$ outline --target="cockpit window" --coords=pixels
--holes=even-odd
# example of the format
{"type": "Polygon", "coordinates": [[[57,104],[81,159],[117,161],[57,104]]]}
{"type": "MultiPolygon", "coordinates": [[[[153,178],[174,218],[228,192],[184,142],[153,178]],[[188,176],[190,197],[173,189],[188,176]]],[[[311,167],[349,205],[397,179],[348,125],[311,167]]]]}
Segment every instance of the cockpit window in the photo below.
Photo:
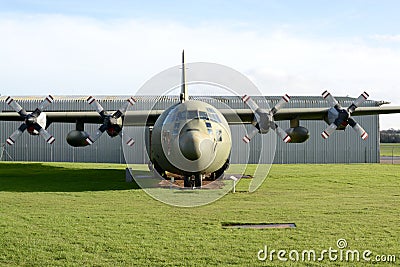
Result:
{"type": "Polygon", "coordinates": [[[208,113],[216,113],[215,110],[209,107],[206,108],[206,109],[208,113]]]}
{"type": "Polygon", "coordinates": [[[199,111],[199,117],[200,119],[209,120],[209,118],[207,112],[201,111],[199,111]]]}
{"type": "Polygon", "coordinates": [[[196,110],[189,110],[187,114],[187,118],[188,120],[193,119],[199,118],[198,117],[198,115],[196,110]]]}
{"type": "Polygon", "coordinates": [[[174,109],[170,112],[169,113],[163,123],[163,124],[170,123],[175,121],[175,118],[177,113],[176,109],[174,109]]]}
{"type": "Polygon", "coordinates": [[[174,126],[173,135],[177,135],[178,134],[179,130],[180,123],[178,122],[176,122],[174,126]]]}
{"type": "Polygon", "coordinates": [[[164,121],[164,123],[171,123],[175,121],[182,121],[196,119],[206,120],[210,120],[216,122],[221,123],[221,121],[218,115],[214,109],[207,107],[207,112],[205,111],[191,110],[178,111],[177,109],[171,111],[170,113],[164,121]]]}
{"type": "Polygon", "coordinates": [[[187,119],[186,118],[186,112],[184,111],[180,112],[179,112],[176,117],[177,122],[179,119],[179,121],[187,119]]]}
{"type": "Polygon", "coordinates": [[[171,122],[175,121],[176,112],[173,112],[169,118],[167,118],[168,123],[169,122],[171,122]]]}
{"type": "Polygon", "coordinates": [[[216,113],[211,113],[210,115],[210,119],[213,121],[220,123],[221,123],[221,121],[219,117],[216,113]]]}
{"type": "Polygon", "coordinates": [[[208,107],[207,106],[207,110],[209,114],[209,119],[216,122],[221,123],[221,120],[215,110],[215,109],[208,107]]]}

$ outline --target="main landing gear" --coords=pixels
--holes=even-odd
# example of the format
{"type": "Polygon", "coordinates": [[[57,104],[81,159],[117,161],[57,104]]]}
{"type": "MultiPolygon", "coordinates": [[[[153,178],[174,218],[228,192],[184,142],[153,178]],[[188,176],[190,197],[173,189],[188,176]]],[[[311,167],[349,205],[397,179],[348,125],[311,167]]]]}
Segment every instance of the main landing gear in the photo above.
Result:
{"type": "MultiPolygon", "coordinates": [[[[202,188],[203,181],[205,178],[205,174],[195,174],[188,176],[184,176],[184,188],[198,188],[198,189],[202,188]]],[[[165,179],[168,179],[167,174],[157,163],[155,165],[151,162],[149,162],[148,166],[150,171],[154,172],[155,173],[165,179]]],[[[221,173],[217,171],[218,175],[217,177],[222,174],[221,173]]],[[[223,174],[223,169],[221,169],[221,170],[223,174]]]]}

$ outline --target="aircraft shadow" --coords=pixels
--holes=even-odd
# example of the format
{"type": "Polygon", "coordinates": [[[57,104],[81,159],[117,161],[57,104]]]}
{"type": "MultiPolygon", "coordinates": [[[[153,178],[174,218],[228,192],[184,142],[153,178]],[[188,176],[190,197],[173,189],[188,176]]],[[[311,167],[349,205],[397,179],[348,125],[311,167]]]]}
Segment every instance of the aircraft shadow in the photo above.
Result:
{"type": "Polygon", "coordinates": [[[72,192],[95,191],[124,190],[141,189],[134,181],[129,183],[125,182],[125,170],[111,169],[97,169],[67,168],[50,166],[40,163],[0,163],[0,192],[72,192]]]}

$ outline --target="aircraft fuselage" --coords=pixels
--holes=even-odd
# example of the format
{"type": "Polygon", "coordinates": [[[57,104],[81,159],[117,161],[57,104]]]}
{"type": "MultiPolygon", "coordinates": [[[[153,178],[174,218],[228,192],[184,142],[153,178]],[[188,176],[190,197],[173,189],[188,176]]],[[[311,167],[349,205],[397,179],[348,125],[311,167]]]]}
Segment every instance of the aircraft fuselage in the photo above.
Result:
{"type": "Polygon", "coordinates": [[[193,100],[189,100],[182,103],[177,104],[167,109],[157,120],[154,125],[151,137],[150,157],[155,169],[159,172],[167,171],[173,173],[188,176],[198,174],[211,174],[223,170],[229,161],[231,149],[231,133],[227,122],[223,115],[215,108],[211,105],[201,101],[193,100]]]}

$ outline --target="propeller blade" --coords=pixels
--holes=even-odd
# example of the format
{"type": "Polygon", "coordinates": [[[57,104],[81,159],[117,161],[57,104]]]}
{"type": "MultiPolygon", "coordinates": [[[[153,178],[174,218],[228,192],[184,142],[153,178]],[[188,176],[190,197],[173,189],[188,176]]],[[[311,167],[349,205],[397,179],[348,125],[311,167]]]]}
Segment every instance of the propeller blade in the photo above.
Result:
{"type": "Polygon", "coordinates": [[[337,101],[327,90],[322,93],[323,98],[328,101],[332,108],[333,107],[338,106],[340,109],[341,107],[338,101],[337,101]]]}
{"type": "Polygon", "coordinates": [[[292,142],[291,141],[291,137],[281,128],[276,124],[274,125],[274,129],[277,135],[286,143],[292,142]]]}
{"type": "Polygon", "coordinates": [[[103,133],[107,130],[107,126],[103,124],[103,125],[100,126],[96,132],[96,134],[92,136],[89,136],[85,141],[90,145],[91,145],[98,140],[103,133]]]}
{"type": "Polygon", "coordinates": [[[6,99],[6,103],[13,109],[18,113],[19,113],[19,115],[23,117],[27,116],[27,112],[11,97],[9,95],[6,99]]]}
{"type": "Polygon", "coordinates": [[[257,128],[254,128],[254,130],[248,134],[245,135],[242,139],[245,143],[249,143],[251,140],[259,131],[257,128]]]}
{"type": "Polygon", "coordinates": [[[329,125],[324,132],[321,133],[322,137],[325,139],[326,139],[336,130],[338,126],[334,123],[333,123],[329,125]]]}
{"type": "Polygon", "coordinates": [[[349,124],[363,140],[366,140],[368,137],[368,133],[362,128],[360,124],[355,121],[354,119],[350,118],[348,120],[349,124]]]}
{"type": "Polygon", "coordinates": [[[244,95],[242,98],[242,99],[248,106],[253,112],[254,113],[256,113],[256,111],[259,107],[255,101],[249,96],[248,95],[244,95]]]}
{"type": "Polygon", "coordinates": [[[53,96],[49,95],[41,102],[42,103],[38,106],[37,110],[41,112],[45,109],[52,103],[53,103],[54,100],[53,96]]]}
{"type": "Polygon", "coordinates": [[[90,96],[89,98],[88,96],[87,102],[94,107],[97,112],[103,117],[104,117],[105,113],[104,109],[97,101],[94,97],[90,96]]]}
{"type": "Polygon", "coordinates": [[[35,111],[28,115],[26,111],[12,98],[9,96],[6,100],[7,104],[11,106],[20,116],[25,118],[25,122],[7,139],[7,143],[11,145],[15,143],[15,141],[28,127],[33,126],[36,131],[50,144],[54,143],[55,138],[44,129],[42,127],[40,124],[45,125],[46,123],[46,117],[44,113],[40,116],[41,112],[51,104],[55,99],[50,95],[43,100],[35,111]]]}
{"type": "Polygon", "coordinates": [[[243,137],[243,141],[248,144],[252,138],[259,132],[263,134],[267,133],[271,127],[281,137],[284,142],[290,142],[291,140],[290,136],[276,124],[273,121],[273,115],[285,104],[290,101],[290,95],[285,94],[272,109],[268,111],[260,108],[250,96],[246,95],[242,97],[243,101],[247,104],[254,114],[257,125],[256,129],[251,132],[243,137]]]}
{"type": "MultiPolygon", "coordinates": [[[[37,130],[39,131],[39,133],[44,139],[47,143],[52,144],[55,142],[55,138],[46,130],[39,126],[41,128],[37,130]]],[[[37,128],[36,126],[35,128],[37,128]]]]}
{"type": "Polygon", "coordinates": [[[131,105],[133,106],[136,102],[136,99],[132,97],[130,97],[130,98],[126,100],[126,104],[125,102],[122,107],[113,114],[112,116],[117,119],[126,113],[127,110],[130,104],[131,105]]]}
{"type": "Polygon", "coordinates": [[[21,124],[19,128],[13,133],[11,135],[6,141],[9,145],[13,145],[17,139],[18,138],[22,135],[23,132],[27,129],[27,125],[24,123],[22,124],[21,124]]]}
{"type": "Polygon", "coordinates": [[[290,96],[286,94],[285,94],[271,110],[271,112],[274,116],[275,114],[282,106],[290,101],[290,96]]]}
{"type": "Polygon", "coordinates": [[[368,99],[369,95],[368,93],[364,91],[348,108],[349,113],[351,113],[368,99]]]}
{"type": "Polygon", "coordinates": [[[361,125],[357,123],[354,127],[352,127],[360,136],[363,140],[366,140],[368,137],[368,133],[360,126],[361,125]]]}
{"type": "Polygon", "coordinates": [[[131,137],[126,134],[123,134],[121,131],[119,134],[123,141],[123,143],[127,145],[132,147],[135,143],[135,140],[131,137]]]}

